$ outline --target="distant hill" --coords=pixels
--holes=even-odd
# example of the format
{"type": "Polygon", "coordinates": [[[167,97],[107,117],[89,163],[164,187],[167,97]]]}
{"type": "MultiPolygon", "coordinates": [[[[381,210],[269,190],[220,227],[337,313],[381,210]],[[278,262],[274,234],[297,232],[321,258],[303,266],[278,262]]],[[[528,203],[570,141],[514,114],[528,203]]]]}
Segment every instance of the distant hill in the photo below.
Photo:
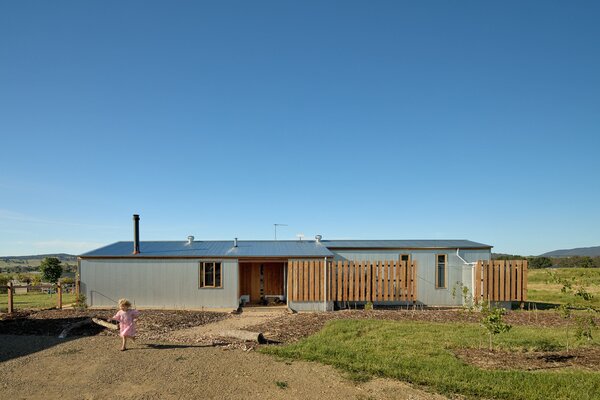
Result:
{"type": "Polygon", "coordinates": [[[77,256],[63,253],[59,253],[57,254],[48,254],[19,256],[0,256],[0,273],[11,273],[30,272],[37,271],[42,261],[47,257],[55,257],[59,259],[66,270],[71,270],[77,267],[77,256]]]}
{"type": "Polygon", "coordinates": [[[58,253],[56,254],[45,254],[37,255],[15,256],[0,256],[0,259],[21,260],[42,260],[47,257],[53,257],[57,258],[62,261],[76,261],[78,256],[64,253],[58,253]]]}
{"type": "Polygon", "coordinates": [[[558,250],[553,251],[542,254],[540,256],[551,257],[562,257],[581,256],[596,257],[600,256],[600,246],[596,246],[594,247],[587,247],[570,249],[558,250]]]}

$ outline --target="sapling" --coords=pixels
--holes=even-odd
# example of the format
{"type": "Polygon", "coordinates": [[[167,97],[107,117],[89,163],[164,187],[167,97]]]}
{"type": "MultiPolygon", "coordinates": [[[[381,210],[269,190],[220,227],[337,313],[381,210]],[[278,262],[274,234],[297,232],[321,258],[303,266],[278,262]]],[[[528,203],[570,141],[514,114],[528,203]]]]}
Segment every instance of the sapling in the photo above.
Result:
{"type": "Polygon", "coordinates": [[[73,308],[80,310],[86,309],[87,307],[86,296],[83,294],[78,294],[75,299],[75,301],[73,304],[73,308]]]}
{"type": "MultiPolygon", "coordinates": [[[[597,327],[592,313],[599,311],[590,305],[593,297],[582,284],[574,288],[576,282],[574,277],[569,280],[560,277],[554,272],[548,272],[551,282],[562,285],[561,292],[574,297],[582,299],[587,305],[586,309],[589,314],[576,317],[576,330],[575,335],[576,339],[581,339],[585,338],[591,341],[593,329],[597,327]]],[[[561,316],[567,320],[572,318],[572,307],[571,303],[559,305],[557,310],[561,316]]],[[[569,322],[566,323],[566,346],[567,354],[569,351],[569,322]]]]}
{"type": "Polygon", "coordinates": [[[488,333],[489,337],[489,350],[493,352],[493,336],[497,335],[497,334],[510,331],[510,329],[513,327],[503,321],[503,316],[505,312],[503,308],[498,308],[492,306],[487,302],[482,305],[481,314],[481,323],[486,329],[488,333]]]}
{"type": "Polygon", "coordinates": [[[559,313],[561,317],[567,320],[566,327],[566,350],[568,354],[569,352],[569,322],[567,322],[571,319],[572,315],[571,306],[570,304],[561,304],[558,308],[559,313]]]}

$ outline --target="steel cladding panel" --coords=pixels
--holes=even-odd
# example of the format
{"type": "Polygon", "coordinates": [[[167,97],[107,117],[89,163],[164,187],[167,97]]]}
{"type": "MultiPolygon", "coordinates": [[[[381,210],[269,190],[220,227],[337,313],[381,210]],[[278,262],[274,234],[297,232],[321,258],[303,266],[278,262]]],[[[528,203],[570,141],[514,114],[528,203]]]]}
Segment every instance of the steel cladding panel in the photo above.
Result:
{"type": "Polygon", "coordinates": [[[128,298],[136,307],[175,309],[231,308],[238,308],[238,260],[213,260],[222,262],[222,288],[199,288],[199,260],[147,259],[101,259],[87,260],[83,259],[80,266],[81,290],[86,295],[88,305],[95,307],[115,307],[119,298],[128,298]]]}
{"type": "MultiPolygon", "coordinates": [[[[467,287],[472,294],[472,266],[463,263],[456,254],[456,249],[448,249],[436,250],[432,249],[416,250],[341,250],[333,250],[336,260],[370,261],[385,260],[398,260],[401,254],[410,254],[412,260],[417,262],[417,301],[425,305],[438,306],[462,305],[463,301],[461,293],[462,285],[467,287]],[[435,281],[435,257],[439,254],[447,254],[447,273],[446,288],[435,288],[435,281]],[[455,296],[451,295],[454,288],[455,296]]],[[[479,260],[489,260],[491,256],[491,250],[472,250],[460,250],[460,256],[468,262],[475,262],[479,260]]]]}

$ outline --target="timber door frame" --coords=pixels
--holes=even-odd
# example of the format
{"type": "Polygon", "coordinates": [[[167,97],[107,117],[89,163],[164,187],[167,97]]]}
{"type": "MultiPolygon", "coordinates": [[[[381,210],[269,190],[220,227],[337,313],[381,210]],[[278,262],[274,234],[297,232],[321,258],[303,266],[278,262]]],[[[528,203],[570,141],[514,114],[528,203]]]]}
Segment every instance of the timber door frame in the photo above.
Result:
{"type": "Polygon", "coordinates": [[[287,294],[286,291],[287,287],[286,283],[287,273],[287,259],[245,259],[243,260],[238,260],[238,299],[243,295],[249,295],[249,303],[254,304],[258,304],[263,301],[267,297],[278,297],[281,301],[286,301],[287,294]],[[265,281],[266,275],[279,276],[278,280],[275,284],[275,288],[265,281]],[[269,268],[279,268],[278,272],[270,271],[265,275],[265,270],[269,268]],[[275,291],[278,293],[266,293],[267,289],[269,292],[275,291]]]}

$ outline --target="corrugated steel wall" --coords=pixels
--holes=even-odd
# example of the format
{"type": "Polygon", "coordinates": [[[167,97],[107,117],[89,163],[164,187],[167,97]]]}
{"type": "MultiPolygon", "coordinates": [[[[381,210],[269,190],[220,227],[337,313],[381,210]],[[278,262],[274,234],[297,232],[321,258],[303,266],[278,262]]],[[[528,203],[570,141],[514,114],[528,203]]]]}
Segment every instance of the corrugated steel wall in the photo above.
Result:
{"type": "Polygon", "coordinates": [[[237,308],[239,303],[238,294],[238,260],[213,260],[222,262],[222,288],[199,288],[199,260],[139,259],[83,259],[80,268],[82,293],[86,295],[88,305],[95,307],[115,307],[119,298],[129,298],[137,307],[175,309],[183,308],[190,309],[213,308],[237,308]]]}
{"type": "MultiPolygon", "coordinates": [[[[468,287],[472,294],[472,267],[463,263],[456,255],[456,250],[447,249],[441,250],[341,250],[332,250],[336,255],[335,260],[351,260],[356,261],[367,260],[371,261],[384,260],[397,260],[401,254],[410,254],[412,260],[417,261],[417,302],[427,305],[462,305],[463,301],[459,282],[468,287]],[[447,269],[447,287],[443,289],[435,288],[435,258],[436,254],[446,254],[448,262],[447,269]],[[452,287],[456,287],[456,297],[452,296],[452,287]]],[[[474,262],[478,260],[490,260],[492,251],[486,250],[467,250],[460,250],[460,256],[468,262],[474,262]]]]}

